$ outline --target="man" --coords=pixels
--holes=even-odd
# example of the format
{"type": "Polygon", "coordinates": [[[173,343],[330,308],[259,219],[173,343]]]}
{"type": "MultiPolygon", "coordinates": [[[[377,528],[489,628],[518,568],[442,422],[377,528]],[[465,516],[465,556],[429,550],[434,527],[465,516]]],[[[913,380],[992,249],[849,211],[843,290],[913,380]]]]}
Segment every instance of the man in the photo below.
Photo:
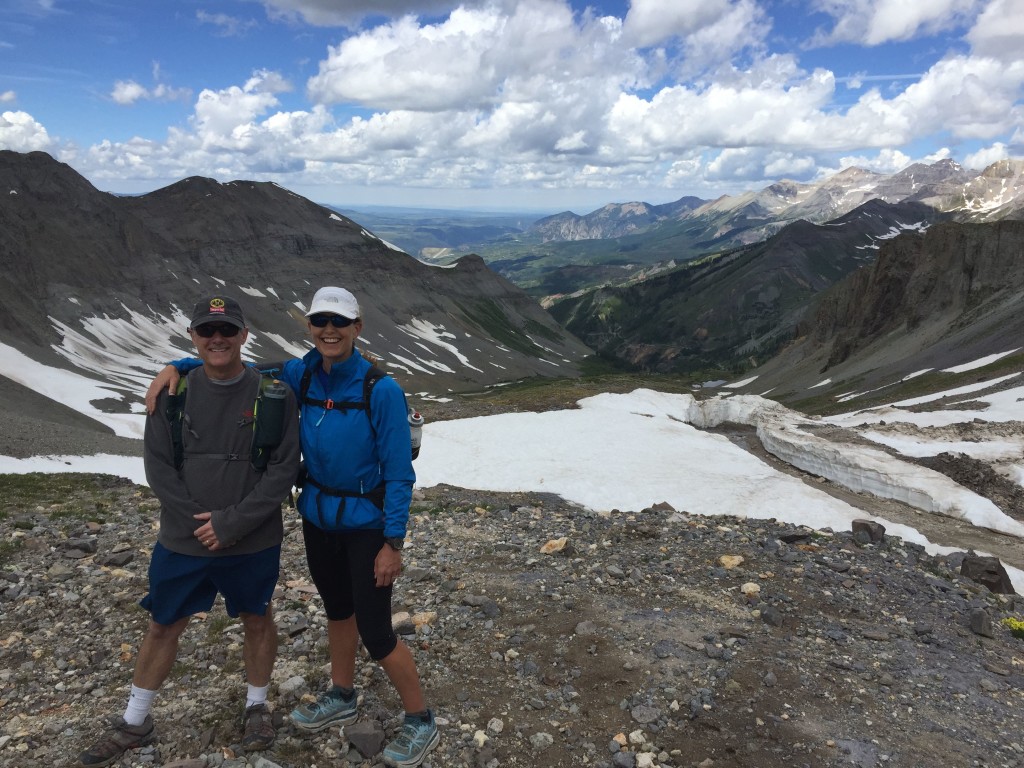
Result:
{"type": "Polygon", "coordinates": [[[261,389],[260,375],[242,362],[241,351],[249,333],[239,304],[229,297],[211,296],[194,305],[189,332],[203,365],[188,374],[184,407],[175,417],[167,408],[167,392],[162,394],[157,410],[146,419],[144,450],[147,480],[161,503],[160,528],[149,568],[149,592],[140,604],[151,613],[150,625],[138,653],[129,700],[123,716],[113,718],[110,730],[79,757],[79,767],[108,766],[126,751],[155,741],[155,730],[150,711],[156,692],[168,676],[177,654],[178,640],[193,614],[210,610],[218,593],[223,595],[228,615],[242,618],[244,630],[244,663],[248,688],[241,745],[249,752],[269,748],[276,734],[266,700],[277,647],[277,631],[270,603],[277,582],[283,529],[280,504],[293,485],[299,462],[299,439],[295,396],[284,386],[283,415],[275,426],[281,436],[277,445],[269,448],[269,460],[258,462],[253,451],[253,433],[266,430],[272,407],[256,408],[261,389]],[[176,445],[172,421],[179,417],[181,436],[176,445]]]}

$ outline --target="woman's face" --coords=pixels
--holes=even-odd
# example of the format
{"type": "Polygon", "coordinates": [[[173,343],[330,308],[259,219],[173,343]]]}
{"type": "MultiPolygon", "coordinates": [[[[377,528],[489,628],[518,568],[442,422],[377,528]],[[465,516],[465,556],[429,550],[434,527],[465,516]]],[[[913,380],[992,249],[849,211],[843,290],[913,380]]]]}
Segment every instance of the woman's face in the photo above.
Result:
{"type": "Polygon", "coordinates": [[[308,323],[309,330],[314,344],[323,357],[325,362],[329,364],[346,360],[352,353],[355,341],[362,329],[362,321],[358,319],[351,321],[338,315],[324,313],[310,317],[308,323]],[[317,323],[329,319],[323,327],[318,327],[317,323]],[[336,323],[348,323],[340,327],[336,323]]]}

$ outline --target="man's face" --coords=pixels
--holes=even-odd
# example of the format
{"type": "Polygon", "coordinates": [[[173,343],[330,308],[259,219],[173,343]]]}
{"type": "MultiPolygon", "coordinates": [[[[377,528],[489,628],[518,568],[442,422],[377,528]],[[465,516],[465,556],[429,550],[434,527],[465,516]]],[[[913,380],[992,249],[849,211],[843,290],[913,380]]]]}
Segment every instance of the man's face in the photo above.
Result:
{"type": "Polygon", "coordinates": [[[248,336],[248,329],[240,329],[233,325],[223,322],[208,322],[190,329],[190,335],[208,375],[214,378],[230,378],[240,373],[243,368],[241,350],[248,336]]]}

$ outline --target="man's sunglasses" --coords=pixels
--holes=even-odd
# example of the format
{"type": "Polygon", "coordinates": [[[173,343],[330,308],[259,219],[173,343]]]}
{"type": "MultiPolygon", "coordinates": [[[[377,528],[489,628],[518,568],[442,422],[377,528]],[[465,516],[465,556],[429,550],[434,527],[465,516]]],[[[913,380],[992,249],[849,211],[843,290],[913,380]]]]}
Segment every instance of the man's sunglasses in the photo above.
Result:
{"type": "Polygon", "coordinates": [[[308,318],[310,323],[314,326],[320,328],[326,327],[329,323],[336,328],[345,328],[356,322],[356,319],[349,318],[338,315],[322,314],[317,314],[308,318]]]}
{"type": "Polygon", "coordinates": [[[214,334],[219,332],[222,337],[229,338],[236,336],[241,329],[233,324],[223,323],[205,323],[193,328],[193,331],[199,336],[203,338],[211,338],[214,334]]]}

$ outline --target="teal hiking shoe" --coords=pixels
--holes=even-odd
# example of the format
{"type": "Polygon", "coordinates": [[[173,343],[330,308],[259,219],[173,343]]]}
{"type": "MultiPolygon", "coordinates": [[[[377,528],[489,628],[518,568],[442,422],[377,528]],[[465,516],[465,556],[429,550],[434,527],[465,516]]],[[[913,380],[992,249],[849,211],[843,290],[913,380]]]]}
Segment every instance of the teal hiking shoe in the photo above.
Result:
{"type": "Polygon", "coordinates": [[[290,716],[292,721],[297,728],[308,733],[314,733],[333,725],[345,726],[354,722],[358,719],[357,697],[354,692],[350,701],[346,701],[338,688],[334,686],[329,690],[319,695],[314,703],[301,705],[292,711],[290,716]]]}
{"type": "Polygon", "coordinates": [[[386,746],[383,752],[383,759],[386,764],[395,768],[413,768],[420,765],[426,757],[439,743],[439,734],[431,712],[429,720],[425,722],[419,718],[412,718],[406,716],[404,724],[400,732],[393,741],[386,746]]]}

